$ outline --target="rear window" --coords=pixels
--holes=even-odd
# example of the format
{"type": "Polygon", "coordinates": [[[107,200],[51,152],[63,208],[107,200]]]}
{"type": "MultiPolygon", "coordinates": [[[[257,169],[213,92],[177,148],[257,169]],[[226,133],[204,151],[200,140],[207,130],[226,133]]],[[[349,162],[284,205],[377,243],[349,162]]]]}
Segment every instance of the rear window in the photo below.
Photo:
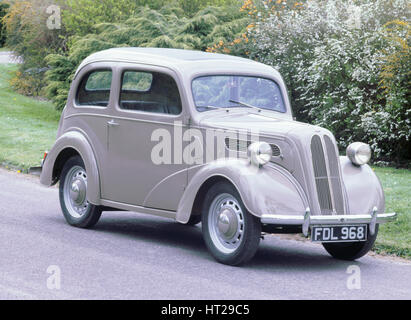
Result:
{"type": "Polygon", "coordinates": [[[152,84],[153,80],[153,76],[151,73],[145,72],[125,71],[123,77],[122,86],[122,90],[127,90],[141,92],[146,92],[150,91],[152,84]]]}
{"type": "Polygon", "coordinates": [[[89,73],[82,78],[77,94],[77,104],[81,106],[88,106],[107,107],[109,102],[111,85],[112,81],[112,70],[98,70],[89,73]]]}

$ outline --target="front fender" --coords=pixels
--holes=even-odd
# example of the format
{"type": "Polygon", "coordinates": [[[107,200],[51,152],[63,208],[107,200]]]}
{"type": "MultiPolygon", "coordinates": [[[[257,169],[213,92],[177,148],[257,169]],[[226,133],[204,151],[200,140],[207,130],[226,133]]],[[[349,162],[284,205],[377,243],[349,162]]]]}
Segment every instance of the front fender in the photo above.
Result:
{"type": "Polygon", "coordinates": [[[354,165],[347,157],[343,156],[340,159],[343,183],[344,183],[348,200],[349,210],[349,214],[363,214],[372,212],[373,208],[377,207],[379,213],[385,213],[385,202],[384,193],[380,181],[370,166],[366,165],[358,166],[354,165]]]}
{"type": "Polygon", "coordinates": [[[50,186],[57,182],[57,180],[53,179],[53,172],[56,161],[58,157],[65,149],[70,148],[74,149],[81,157],[85,165],[87,174],[87,199],[91,204],[100,205],[100,182],[97,162],[93,151],[90,144],[84,134],[78,131],[68,131],[58,138],[46,158],[43,165],[40,181],[43,185],[50,186]]]}
{"type": "Polygon", "coordinates": [[[211,178],[216,177],[221,177],[230,181],[236,188],[245,206],[250,213],[258,217],[268,213],[286,215],[303,215],[308,205],[307,197],[301,187],[288,171],[276,164],[270,163],[257,170],[244,159],[231,159],[227,160],[219,160],[188,169],[195,171],[178,206],[176,221],[183,223],[187,223],[191,215],[194,202],[197,194],[204,183],[211,178]]]}

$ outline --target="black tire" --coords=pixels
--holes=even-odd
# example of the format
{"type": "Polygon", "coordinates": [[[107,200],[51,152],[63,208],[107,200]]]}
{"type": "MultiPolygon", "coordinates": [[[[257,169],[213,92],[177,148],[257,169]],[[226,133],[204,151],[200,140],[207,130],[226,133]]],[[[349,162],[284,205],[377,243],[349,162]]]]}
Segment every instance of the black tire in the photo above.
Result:
{"type": "Polygon", "coordinates": [[[85,171],[85,166],[83,161],[80,156],[74,156],[67,161],[64,166],[60,176],[59,193],[60,205],[64,216],[68,224],[75,227],[84,228],[91,228],[99,221],[102,211],[101,207],[92,204],[87,202],[86,206],[85,213],[78,217],[73,216],[68,209],[69,203],[66,203],[67,200],[64,195],[66,184],[66,179],[68,175],[72,168],[77,167],[81,167],[85,171]]]}
{"type": "Polygon", "coordinates": [[[329,254],[333,257],[337,259],[342,260],[352,261],[360,258],[367,254],[372,248],[374,244],[378,234],[379,225],[376,226],[375,234],[367,239],[367,241],[359,242],[330,243],[323,243],[323,246],[329,254]]]}
{"type": "Polygon", "coordinates": [[[246,263],[253,258],[257,251],[261,237],[261,223],[259,219],[248,212],[245,207],[238,192],[231,184],[224,182],[219,182],[209,189],[204,200],[202,212],[202,232],[205,243],[208,249],[214,258],[221,263],[234,266],[246,263]],[[233,252],[227,253],[220,250],[213,239],[210,229],[209,220],[209,215],[212,214],[211,205],[218,196],[227,194],[233,197],[239,205],[243,214],[243,231],[239,245],[233,252]]]}
{"type": "Polygon", "coordinates": [[[191,215],[190,219],[189,220],[186,224],[186,225],[190,226],[194,226],[200,223],[201,221],[201,215],[191,215]]]}

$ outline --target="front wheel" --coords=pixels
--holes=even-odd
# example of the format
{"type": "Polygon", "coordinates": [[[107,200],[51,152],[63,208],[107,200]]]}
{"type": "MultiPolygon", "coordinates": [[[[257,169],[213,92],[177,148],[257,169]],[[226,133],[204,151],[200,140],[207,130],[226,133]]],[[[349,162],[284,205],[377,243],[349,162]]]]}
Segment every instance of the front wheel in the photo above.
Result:
{"type": "Polygon", "coordinates": [[[374,244],[377,237],[378,231],[378,224],[377,226],[374,235],[369,237],[366,241],[360,242],[354,242],[332,243],[323,243],[323,246],[330,255],[336,259],[352,261],[360,258],[367,254],[372,248],[374,244]]]}
{"type": "Polygon", "coordinates": [[[89,228],[95,225],[98,221],[102,212],[101,207],[93,205],[87,201],[87,175],[83,161],[78,155],[69,159],[65,164],[62,171],[60,179],[59,192],[60,203],[63,214],[66,220],[70,225],[81,228],[89,228]]]}
{"type": "Polygon", "coordinates": [[[202,217],[202,227],[203,237],[207,247],[216,260],[222,263],[230,265],[237,265],[242,264],[250,260],[255,254],[258,248],[261,236],[261,224],[259,219],[248,212],[245,207],[236,189],[230,183],[220,182],[215,185],[208,191],[203,204],[202,217]]]}

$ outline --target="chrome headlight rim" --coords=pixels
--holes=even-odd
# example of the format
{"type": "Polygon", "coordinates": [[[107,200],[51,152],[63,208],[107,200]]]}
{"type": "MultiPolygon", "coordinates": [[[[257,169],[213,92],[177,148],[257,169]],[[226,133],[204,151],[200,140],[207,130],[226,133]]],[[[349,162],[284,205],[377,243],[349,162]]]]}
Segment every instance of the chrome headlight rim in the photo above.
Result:
{"type": "Polygon", "coordinates": [[[250,161],[253,165],[261,167],[268,163],[271,160],[272,156],[272,149],[270,145],[266,142],[260,141],[259,142],[255,142],[251,144],[248,148],[248,156],[250,161]]]}
{"type": "Polygon", "coordinates": [[[347,156],[354,165],[361,166],[366,164],[370,161],[371,157],[371,149],[369,145],[365,143],[359,142],[355,142],[350,144],[347,148],[346,153],[347,156]]]}

